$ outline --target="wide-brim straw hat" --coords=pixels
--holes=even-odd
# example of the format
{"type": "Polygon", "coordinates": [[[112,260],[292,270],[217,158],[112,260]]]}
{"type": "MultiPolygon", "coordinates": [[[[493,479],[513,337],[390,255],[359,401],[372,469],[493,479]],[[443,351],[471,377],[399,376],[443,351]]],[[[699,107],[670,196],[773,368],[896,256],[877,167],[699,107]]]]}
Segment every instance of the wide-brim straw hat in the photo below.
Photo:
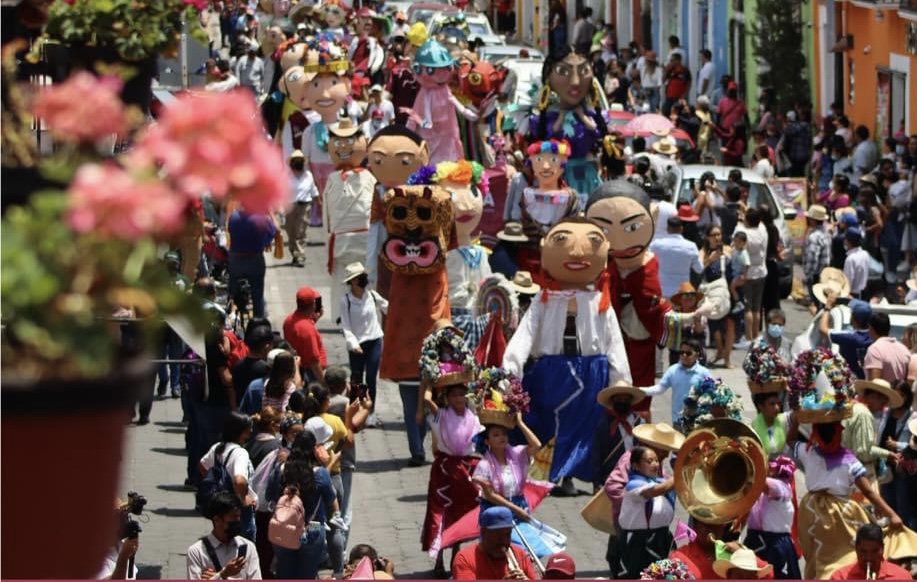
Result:
{"type": "Polygon", "coordinates": [[[849,296],[850,292],[850,283],[843,271],[833,267],[827,267],[821,270],[819,278],[819,283],[824,284],[834,280],[840,287],[842,296],[849,296]]]}
{"type": "Polygon", "coordinates": [[[332,124],[327,128],[329,133],[335,136],[344,138],[351,137],[362,131],[362,126],[353,122],[350,118],[345,118],[336,123],[332,124]]]}
{"type": "Polygon", "coordinates": [[[498,239],[510,242],[528,242],[529,238],[524,234],[523,225],[518,222],[507,222],[502,230],[498,231],[497,236],[498,239]]]}
{"type": "Polygon", "coordinates": [[[362,274],[366,273],[365,269],[362,263],[358,262],[354,262],[349,264],[345,268],[345,274],[343,280],[344,284],[348,282],[362,274]]]}
{"type": "Polygon", "coordinates": [[[821,222],[827,221],[829,219],[829,215],[827,210],[825,206],[818,204],[814,204],[808,208],[805,213],[805,217],[821,222]]]}
{"type": "Polygon", "coordinates": [[[752,550],[745,548],[740,548],[728,559],[720,559],[715,561],[713,565],[713,569],[721,578],[727,578],[728,571],[733,568],[738,568],[745,571],[756,572],[758,578],[766,576],[773,567],[769,564],[759,567],[757,562],[756,555],[752,550]]]}
{"type": "Polygon", "coordinates": [[[697,305],[699,305],[704,296],[703,292],[699,292],[690,282],[684,282],[679,287],[675,294],[671,297],[670,302],[681,309],[684,309],[683,302],[687,297],[689,295],[693,295],[695,302],[695,309],[697,305]]]}
{"type": "Polygon", "coordinates": [[[883,379],[878,378],[871,380],[857,380],[854,385],[858,394],[862,396],[867,389],[882,394],[888,398],[888,406],[893,409],[901,407],[904,401],[903,396],[896,390],[892,387],[890,383],[883,379]]]}
{"type": "Polygon", "coordinates": [[[685,441],[685,437],[670,425],[665,423],[658,423],[654,424],[645,424],[639,425],[633,428],[633,436],[639,440],[652,446],[672,452],[676,452],[680,450],[685,441]]]}
{"type": "Polygon", "coordinates": [[[836,299],[849,298],[849,288],[845,289],[837,281],[829,281],[825,283],[816,283],[812,288],[813,296],[822,304],[826,304],[829,293],[833,295],[836,299]]]}
{"type": "Polygon", "coordinates": [[[605,388],[598,393],[597,398],[598,403],[607,408],[613,408],[613,397],[619,395],[627,395],[631,396],[630,404],[634,405],[643,400],[647,396],[642,390],[623,381],[619,381],[611,386],[605,388]]]}
{"type": "Polygon", "coordinates": [[[534,282],[531,273],[528,271],[517,271],[512,279],[511,284],[514,289],[517,293],[528,295],[534,295],[541,291],[541,286],[534,282]]]}
{"type": "Polygon", "coordinates": [[[653,151],[662,155],[673,155],[678,153],[677,145],[673,139],[666,137],[655,142],[652,146],[653,151]]]}

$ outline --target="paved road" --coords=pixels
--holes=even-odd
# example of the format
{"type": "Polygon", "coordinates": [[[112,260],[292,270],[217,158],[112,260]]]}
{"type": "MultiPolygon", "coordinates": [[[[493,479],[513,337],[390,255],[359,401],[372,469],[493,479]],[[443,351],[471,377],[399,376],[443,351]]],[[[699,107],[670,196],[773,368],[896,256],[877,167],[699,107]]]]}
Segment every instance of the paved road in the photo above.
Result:
{"type": "MultiPolygon", "coordinates": [[[[354,480],[354,521],[349,543],[371,543],[381,554],[395,561],[398,577],[430,577],[433,563],[420,549],[419,534],[423,522],[429,467],[407,468],[408,453],[399,398],[395,384],[381,382],[378,409],[385,427],[363,431],[357,438],[358,471],[354,480]]],[[[147,520],[143,525],[138,563],[143,578],[184,578],[186,548],[210,529],[210,522],[198,516],[193,508],[193,494],[183,489],[185,470],[184,432],[180,405],[175,399],[155,402],[149,426],[128,428],[120,491],[137,490],[149,499],[147,520]]],[[[578,565],[578,577],[608,576],[605,555],[607,536],[589,528],[578,514],[588,497],[581,496],[576,498],[547,498],[538,511],[539,518],[568,535],[568,549],[578,565]]],[[[309,247],[307,268],[299,269],[269,258],[266,294],[268,314],[277,329],[285,316],[295,307],[295,290],[304,285],[311,285],[328,298],[331,281],[325,270],[326,246],[309,247]]],[[[331,363],[347,363],[343,338],[331,321],[321,320],[319,325],[331,363]]],[[[754,409],[741,368],[716,370],[726,383],[741,393],[747,419],[752,418],[754,409]]],[[[788,314],[787,333],[791,337],[800,332],[810,319],[808,312],[789,302],[783,302],[788,314]]],[[[667,395],[653,400],[654,418],[669,418],[672,399],[667,395]]],[[[310,229],[310,240],[323,240],[320,229],[310,229]]],[[[744,352],[733,355],[733,363],[740,363],[744,352]]]]}

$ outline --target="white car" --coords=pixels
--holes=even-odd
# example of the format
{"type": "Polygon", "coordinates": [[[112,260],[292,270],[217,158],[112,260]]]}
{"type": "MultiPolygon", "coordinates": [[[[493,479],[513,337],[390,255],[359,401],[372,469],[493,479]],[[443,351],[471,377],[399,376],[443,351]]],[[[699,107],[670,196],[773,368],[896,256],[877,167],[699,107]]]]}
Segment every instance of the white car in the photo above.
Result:
{"type": "Polygon", "coordinates": [[[524,50],[528,52],[529,58],[544,61],[544,54],[538,49],[522,45],[507,44],[505,45],[486,45],[478,48],[477,53],[479,58],[495,64],[504,59],[510,59],[519,58],[520,51],[524,50]]]}
{"type": "Polygon", "coordinates": [[[393,0],[384,2],[384,12],[393,15],[398,12],[402,12],[407,15],[413,5],[421,3],[436,3],[450,6],[454,5],[454,0],[393,0]]]}
{"type": "MultiPolygon", "coordinates": [[[[476,13],[465,13],[464,16],[469,30],[468,41],[472,41],[478,39],[482,41],[485,46],[498,45],[504,45],[505,41],[503,37],[495,34],[488,19],[484,14],[476,13]]],[[[428,24],[429,33],[431,37],[436,36],[442,28],[449,14],[445,14],[441,17],[435,15],[428,24]]]]}

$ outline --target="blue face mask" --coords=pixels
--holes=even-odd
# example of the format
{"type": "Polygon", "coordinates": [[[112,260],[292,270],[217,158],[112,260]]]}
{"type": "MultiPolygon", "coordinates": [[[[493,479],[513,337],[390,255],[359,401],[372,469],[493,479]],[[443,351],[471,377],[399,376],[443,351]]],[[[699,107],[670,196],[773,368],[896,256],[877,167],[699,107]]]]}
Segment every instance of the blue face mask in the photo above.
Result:
{"type": "Polygon", "coordinates": [[[901,145],[897,145],[895,149],[895,153],[900,156],[905,154],[906,148],[901,145]]]}
{"type": "Polygon", "coordinates": [[[778,338],[782,337],[784,328],[783,326],[774,324],[769,324],[767,328],[767,332],[770,337],[774,339],[778,339],[778,338]]]}

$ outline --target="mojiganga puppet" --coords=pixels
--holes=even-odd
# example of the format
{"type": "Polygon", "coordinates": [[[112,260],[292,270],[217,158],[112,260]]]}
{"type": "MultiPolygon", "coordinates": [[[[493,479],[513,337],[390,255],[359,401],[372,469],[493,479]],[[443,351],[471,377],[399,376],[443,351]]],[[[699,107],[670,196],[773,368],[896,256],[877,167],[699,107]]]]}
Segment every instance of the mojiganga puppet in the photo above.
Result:
{"type": "Polygon", "coordinates": [[[370,222],[370,213],[375,189],[376,179],[363,165],[366,159],[367,141],[360,125],[356,125],[348,118],[329,126],[329,154],[337,169],[328,178],[324,192],[323,221],[329,234],[328,245],[328,271],[332,278],[331,306],[333,319],[337,319],[344,290],[343,280],[346,265],[363,260],[366,252],[370,222]]]}
{"type": "Polygon", "coordinates": [[[555,439],[554,456],[550,471],[550,480],[564,479],[563,492],[574,493],[571,477],[591,481],[593,469],[590,457],[595,428],[603,412],[596,400],[599,391],[619,381],[630,383],[631,376],[620,328],[606,290],[597,290],[594,285],[603,273],[607,262],[609,243],[600,225],[586,218],[568,217],[557,222],[541,240],[541,265],[550,282],[550,289],[543,290],[532,302],[506,348],[502,365],[508,372],[524,376],[524,384],[531,397],[531,411],[525,420],[544,443],[555,439]],[[534,359],[534,364],[525,367],[530,357],[534,359]]]}

